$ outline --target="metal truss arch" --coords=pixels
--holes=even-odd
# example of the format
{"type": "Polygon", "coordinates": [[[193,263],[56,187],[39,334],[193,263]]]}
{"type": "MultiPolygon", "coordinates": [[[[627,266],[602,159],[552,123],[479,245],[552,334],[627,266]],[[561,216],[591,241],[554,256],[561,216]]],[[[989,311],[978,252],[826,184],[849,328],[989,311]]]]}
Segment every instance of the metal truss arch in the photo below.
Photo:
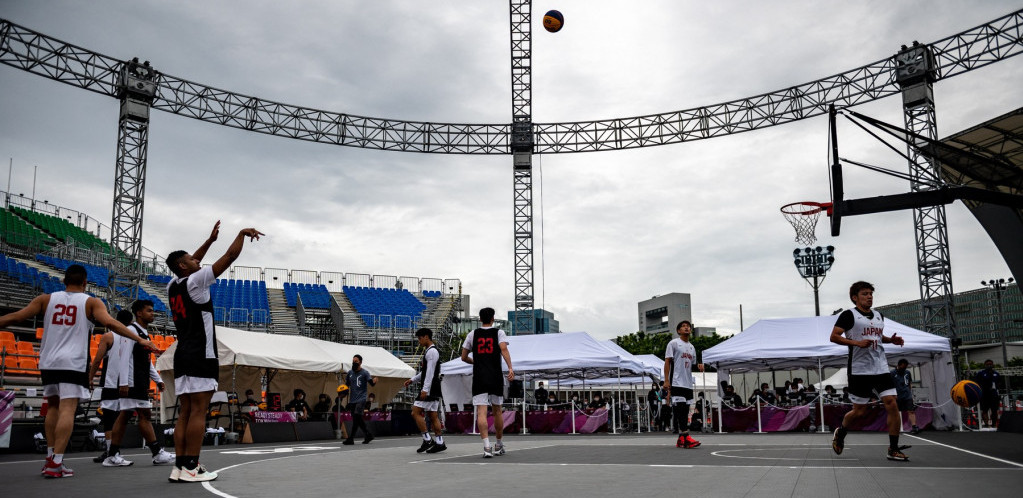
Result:
{"type": "MultiPolygon", "coordinates": [[[[772,92],[701,107],[642,116],[559,123],[533,123],[533,153],[545,154],[627,149],[680,143],[764,128],[824,114],[831,103],[840,109],[876,100],[901,92],[895,81],[893,57],[889,57],[831,76],[772,92]]],[[[440,123],[360,116],[280,103],[216,88],[166,74],[159,74],[153,108],[208,122],[283,137],[353,147],[410,152],[456,154],[511,155],[512,124],[440,123]]],[[[117,70],[124,62],[47,36],[5,20],[0,20],[0,63],[108,96],[117,96],[117,70]]],[[[949,78],[1023,53],[1023,9],[929,44],[936,60],[936,79],[949,78]]]]}

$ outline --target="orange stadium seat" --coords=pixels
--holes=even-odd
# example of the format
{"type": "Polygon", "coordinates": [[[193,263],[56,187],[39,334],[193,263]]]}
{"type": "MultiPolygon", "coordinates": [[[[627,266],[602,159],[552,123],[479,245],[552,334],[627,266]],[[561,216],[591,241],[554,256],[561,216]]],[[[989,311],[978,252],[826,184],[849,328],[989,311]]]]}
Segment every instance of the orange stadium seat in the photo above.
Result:
{"type": "Polygon", "coordinates": [[[37,340],[41,340],[42,338],[44,329],[42,328],[38,328],[37,327],[35,336],[37,340]]]}
{"type": "Polygon", "coordinates": [[[15,340],[0,339],[0,350],[6,349],[8,354],[16,354],[17,349],[15,340]]]}
{"type": "Polygon", "coordinates": [[[16,345],[18,353],[25,355],[38,356],[32,344],[28,342],[24,341],[19,341],[16,345]]]}
{"type": "Polygon", "coordinates": [[[13,333],[9,331],[0,331],[0,342],[11,341],[15,343],[16,339],[13,333]]]}
{"type": "Polygon", "coordinates": [[[39,375],[38,366],[39,361],[38,358],[20,358],[18,362],[19,368],[19,373],[26,375],[39,375]]]}

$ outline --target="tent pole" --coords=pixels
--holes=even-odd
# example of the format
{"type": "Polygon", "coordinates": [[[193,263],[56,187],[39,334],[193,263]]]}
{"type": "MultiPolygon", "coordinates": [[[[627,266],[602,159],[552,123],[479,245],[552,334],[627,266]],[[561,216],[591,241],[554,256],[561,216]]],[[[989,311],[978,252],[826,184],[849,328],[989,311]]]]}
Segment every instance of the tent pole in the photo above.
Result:
{"type": "Polygon", "coordinates": [[[823,386],[823,368],[821,362],[820,357],[818,357],[818,370],[820,378],[819,382],[821,386],[821,389],[817,390],[817,396],[818,402],[820,409],[820,420],[818,424],[820,434],[827,432],[825,427],[824,420],[823,386]]]}
{"type": "Polygon", "coordinates": [[[571,410],[572,430],[572,434],[577,434],[576,429],[575,405],[575,401],[571,400],[571,410]]]}
{"type": "Polygon", "coordinates": [[[761,415],[761,411],[760,396],[758,395],[756,400],[756,404],[758,424],[758,429],[757,434],[763,434],[761,415]]]}
{"type": "Polygon", "coordinates": [[[522,434],[527,434],[526,421],[526,416],[527,404],[526,400],[525,393],[523,393],[522,404],[522,434]]]}
{"type": "Polygon", "coordinates": [[[718,433],[720,434],[724,433],[723,428],[723,407],[722,398],[720,395],[717,397],[718,415],[719,429],[718,433]]]}
{"type": "MultiPolygon", "coordinates": [[[[615,416],[616,408],[615,402],[614,398],[613,401],[610,405],[612,420],[612,428],[613,434],[617,434],[617,427],[619,422],[618,417],[615,416]]],[[[617,377],[618,387],[618,400],[620,400],[622,395],[621,390],[621,370],[620,365],[617,370],[618,378],[617,377]]]]}

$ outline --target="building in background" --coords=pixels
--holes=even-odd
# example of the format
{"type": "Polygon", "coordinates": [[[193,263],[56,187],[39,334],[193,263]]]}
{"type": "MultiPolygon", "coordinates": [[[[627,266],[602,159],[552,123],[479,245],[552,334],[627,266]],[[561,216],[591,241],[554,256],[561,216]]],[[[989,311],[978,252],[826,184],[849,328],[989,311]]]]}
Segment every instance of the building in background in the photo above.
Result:
{"type": "Polygon", "coordinates": [[[560,326],[553,313],[543,309],[534,309],[532,310],[508,311],[507,316],[509,327],[504,329],[507,334],[512,335],[511,324],[516,323],[515,320],[517,313],[522,313],[527,315],[532,315],[533,330],[518,330],[513,333],[517,335],[548,334],[560,333],[560,326]]]}
{"type": "Polygon", "coordinates": [[[684,320],[692,322],[691,299],[690,294],[674,292],[638,302],[638,318],[639,326],[638,330],[648,334],[661,333],[674,333],[676,324],[684,320]]]}
{"type": "MultiPolygon", "coordinates": [[[[968,352],[969,360],[977,362],[989,358],[999,364],[1003,363],[1001,346],[1003,330],[1008,351],[1007,355],[1009,359],[1019,355],[1023,348],[1019,343],[1023,342],[1023,297],[1017,283],[1011,283],[1000,291],[990,288],[982,288],[961,292],[954,295],[954,307],[956,332],[963,344],[963,350],[968,352]]],[[[924,330],[920,300],[906,302],[874,307],[887,317],[910,327],[924,330]]]]}

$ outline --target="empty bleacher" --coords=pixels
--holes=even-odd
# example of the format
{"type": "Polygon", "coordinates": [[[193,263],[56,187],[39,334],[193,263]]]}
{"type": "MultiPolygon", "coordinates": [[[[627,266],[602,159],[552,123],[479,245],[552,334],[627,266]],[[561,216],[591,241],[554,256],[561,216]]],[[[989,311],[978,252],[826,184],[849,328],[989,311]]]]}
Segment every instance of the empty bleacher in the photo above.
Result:
{"type": "Polygon", "coordinates": [[[302,303],[305,308],[326,309],[330,308],[330,294],[326,286],[319,284],[297,284],[285,282],[284,285],[284,291],[288,306],[293,307],[297,306],[299,296],[301,296],[302,303]]]}
{"type": "Polygon", "coordinates": [[[10,211],[42,231],[52,238],[62,242],[73,240],[76,245],[90,249],[109,252],[110,248],[109,244],[91,233],[76,226],[67,220],[40,212],[27,209],[17,206],[11,206],[10,211]]]}
{"type": "Polygon", "coordinates": [[[0,208],[0,235],[5,243],[15,246],[28,249],[31,252],[38,252],[56,243],[54,239],[15,214],[12,210],[20,208],[12,207],[11,210],[5,208],[0,208]]]}
{"type": "Polygon", "coordinates": [[[422,316],[427,307],[409,291],[404,289],[345,286],[343,292],[360,315],[367,326],[388,328],[397,327],[412,329],[414,325],[422,316]]]}

